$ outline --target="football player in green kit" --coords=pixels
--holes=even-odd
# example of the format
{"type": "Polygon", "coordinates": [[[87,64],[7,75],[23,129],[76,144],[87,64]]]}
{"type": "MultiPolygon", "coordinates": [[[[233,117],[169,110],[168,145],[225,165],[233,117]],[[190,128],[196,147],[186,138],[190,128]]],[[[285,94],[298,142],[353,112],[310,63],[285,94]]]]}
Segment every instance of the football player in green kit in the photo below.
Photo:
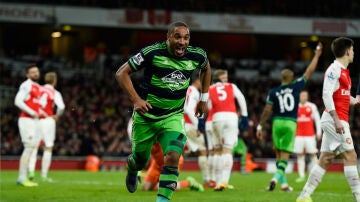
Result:
{"type": "Polygon", "coordinates": [[[201,48],[189,46],[190,34],[189,28],[184,22],[175,22],[169,25],[166,41],[156,43],[144,48],[120,67],[116,73],[116,78],[119,84],[134,104],[132,147],[132,154],[128,156],[127,165],[128,173],[126,179],[126,184],[128,191],[132,193],[136,191],[138,182],[137,172],[145,167],[149,159],[152,146],[155,142],[159,142],[164,152],[164,161],[165,163],[160,175],[157,202],[169,201],[176,187],[178,178],[178,162],[187,139],[184,128],[183,109],[187,89],[190,83],[190,78],[192,74],[196,69],[200,69],[201,88],[200,101],[197,106],[194,116],[201,117],[206,111],[208,96],[208,90],[211,78],[211,71],[209,62],[205,51],[201,48]],[[139,92],[136,92],[130,77],[131,73],[141,70],[144,69],[144,76],[139,92]]]}

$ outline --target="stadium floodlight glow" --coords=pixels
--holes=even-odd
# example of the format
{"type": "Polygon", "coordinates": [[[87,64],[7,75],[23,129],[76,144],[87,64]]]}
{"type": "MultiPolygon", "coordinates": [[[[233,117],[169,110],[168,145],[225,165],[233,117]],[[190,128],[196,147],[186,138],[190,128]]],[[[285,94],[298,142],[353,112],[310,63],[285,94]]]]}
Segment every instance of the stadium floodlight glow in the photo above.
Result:
{"type": "Polygon", "coordinates": [[[72,27],[69,25],[64,25],[63,28],[64,31],[71,31],[72,27]]]}
{"type": "Polygon", "coordinates": [[[306,48],[308,46],[307,42],[301,42],[300,45],[301,48],[306,48]]]}
{"type": "Polygon", "coordinates": [[[318,36],[313,35],[313,36],[310,37],[310,40],[314,42],[320,41],[319,40],[318,36]]]}
{"type": "Polygon", "coordinates": [[[51,37],[54,38],[58,38],[62,36],[62,33],[58,31],[54,31],[53,33],[52,31],[51,37]]]}

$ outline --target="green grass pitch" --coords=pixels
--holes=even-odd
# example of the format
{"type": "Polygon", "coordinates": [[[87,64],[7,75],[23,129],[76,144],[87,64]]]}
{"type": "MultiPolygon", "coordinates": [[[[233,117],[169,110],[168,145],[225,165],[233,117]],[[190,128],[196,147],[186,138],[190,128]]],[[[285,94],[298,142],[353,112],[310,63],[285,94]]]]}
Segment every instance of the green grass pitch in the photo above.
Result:
{"type": "MultiPolygon", "coordinates": [[[[83,171],[51,171],[49,175],[53,178],[54,183],[39,182],[39,187],[27,188],[16,185],[17,171],[1,171],[0,178],[0,202],[7,202],[85,202],[142,202],[155,201],[156,196],[156,192],[144,192],[139,189],[133,194],[127,192],[125,185],[126,171],[107,171],[94,173],[83,171]]],[[[272,175],[264,172],[256,172],[246,175],[235,172],[233,172],[231,177],[230,184],[234,185],[236,189],[219,192],[215,192],[211,189],[207,189],[203,192],[198,192],[187,189],[181,190],[174,193],[172,201],[177,202],[280,202],[288,202],[295,201],[304,183],[295,184],[296,174],[287,174],[289,184],[294,187],[294,192],[281,192],[277,186],[274,192],[269,192],[265,190],[272,175]]],[[[316,190],[312,197],[314,202],[338,202],[353,201],[352,195],[343,173],[327,173],[322,182],[316,190]]],[[[200,172],[192,172],[184,171],[180,173],[180,180],[184,179],[188,176],[192,176],[199,180],[202,178],[200,172]]]]}

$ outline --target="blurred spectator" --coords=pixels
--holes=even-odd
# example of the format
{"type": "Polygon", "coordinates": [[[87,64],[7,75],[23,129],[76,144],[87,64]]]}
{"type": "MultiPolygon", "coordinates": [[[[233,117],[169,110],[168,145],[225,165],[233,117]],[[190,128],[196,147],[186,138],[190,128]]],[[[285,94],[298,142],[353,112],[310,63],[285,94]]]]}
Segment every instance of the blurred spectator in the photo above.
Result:
{"type": "MultiPolygon", "coordinates": [[[[132,105],[127,96],[123,94],[113,78],[113,74],[119,61],[103,60],[107,63],[103,78],[96,77],[96,69],[79,68],[65,65],[60,62],[41,58],[43,66],[39,66],[42,71],[44,67],[48,69],[54,69],[53,63],[58,65],[59,85],[65,103],[67,107],[57,127],[57,135],[54,147],[54,156],[85,156],[91,154],[102,156],[126,156],[132,151],[126,130],[128,120],[132,113],[132,105]],[[113,91],[121,91],[115,97],[113,91]]],[[[249,152],[256,158],[270,158],[275,156],[272,146],[271,131],[271,123],[264,125],[266,142],[257,142],[255,133],[261,111],[265,104],[267,91],[271,88],[280,84],[280,80],[272,79],[267,76],[261,76],[251,79],[246,79],[246,74],[239,78],[232,74],[229,80],[238,86],[247,98],[249,119],[249,129],[243,133],[243,138],[247,145],[249,152]]],[[[18,133],[17,121],[19,112],[13,104],[13,96],[8,99],[1,97],[1,113],[1,155],[21,155],[22,145],[18,133]]],[[[16,90],[23,78],[20,70],[13,67],[19,65],[17,59],[11,59],[14,61],[6,64],[0,61],[1,91],[14,89],[16,90]]],[[[360,145],[360,109],[355,107],[351,112],[350,122],[355,145],[360,145]]],[[[236,67],[228,66],[224,59],[219,55],[213,63],[215,68],[234,69],[252,69],[246,66],[235,63],[236,67]]],[[[321,94],[322,84],[316,81],[310,80],[307,85],[310,94],[315,95],[321,94]]],[[[323,107],[321,98],[317,96],[311,96],[322,114],[323,107]]],[[[274,69],[273,64],[267,67],[270,71],[274,69]]],[[[109,53],[107,57],[117,58],[109,53]]],[[[116,56],[124,61],[126,57],[116,56]]],[[[360,146],[354,147],[359,152],[360,146]]],[[[12,93],[2,93],[6,95],[12,93]]]]}
{"type": "Polygon", "coordinates": [[[59,0],[33,0],[30,2],[27,0],[2,0],[5,2],[29,3],[55,5],[64,5],[90,7],[117,8],[138,9],[158,9],[191,12],[234,13],[256,15],[298,16],[307,17],[311,16],[315,17],[348,18],[356,18],[360,16],[359,7],[360,4],[358,0],[342,0],[340,4],[338,0],[321,0],[314,2],[310,0],[297,0],[293,1],[281,0],[269,0],[265,1],[255,0],[225,0],[221,1],[215,0],[179,0],[175,2],[168,0],[160,0],[156,1],[140,0],[125,1],[115,0],[108,0],[104,1],[98,0],[83,0],[79,1],[59,0]]]}

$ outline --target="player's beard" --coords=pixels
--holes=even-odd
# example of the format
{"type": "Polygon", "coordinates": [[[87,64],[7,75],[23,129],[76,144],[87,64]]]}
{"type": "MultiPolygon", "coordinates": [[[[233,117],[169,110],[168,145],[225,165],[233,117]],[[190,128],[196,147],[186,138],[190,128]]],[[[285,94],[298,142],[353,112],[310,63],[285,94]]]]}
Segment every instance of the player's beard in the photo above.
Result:
{"type": "Polygon", "coordinates": [[[39,81],[39,77],[30,77],[30,79],[34,82],[38,82],[39,81]]]}

